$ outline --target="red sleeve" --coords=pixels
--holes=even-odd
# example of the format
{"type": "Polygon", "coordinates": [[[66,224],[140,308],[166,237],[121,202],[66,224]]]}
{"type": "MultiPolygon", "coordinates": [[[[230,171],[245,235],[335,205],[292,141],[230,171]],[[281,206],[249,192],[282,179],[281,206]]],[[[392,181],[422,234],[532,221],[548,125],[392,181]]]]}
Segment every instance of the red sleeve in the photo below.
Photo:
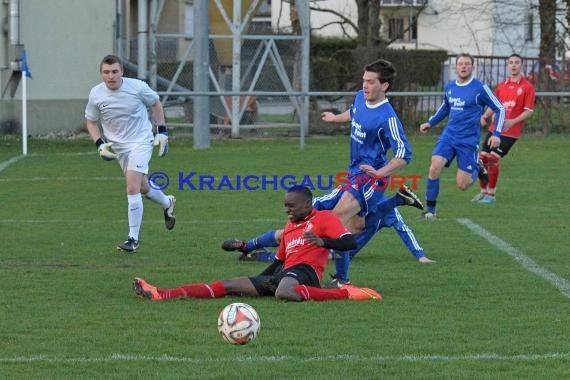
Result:
{"type": "Polygon", "coordinates": [[[527,82],[525,88],[525,97],[523,106],[525,110],[534,110],[535,104],[535,90],[531,83],[527,82]]]}
{"type": "Polygon", "coordinates": [[[315,233],[322,238],[336,239],[350,232],[344,227],[344,226],[336,215],[329,211],[320,211],[319,217],[323,219],[318,223],[319,231],[315,233]]]}
{"type": "Polygon", "coordinates": [[[279,260],[284,261],[285,259],[285,251],[283,241],[283,239],[280,244],[276,253],[276,259],[279,260]]]}

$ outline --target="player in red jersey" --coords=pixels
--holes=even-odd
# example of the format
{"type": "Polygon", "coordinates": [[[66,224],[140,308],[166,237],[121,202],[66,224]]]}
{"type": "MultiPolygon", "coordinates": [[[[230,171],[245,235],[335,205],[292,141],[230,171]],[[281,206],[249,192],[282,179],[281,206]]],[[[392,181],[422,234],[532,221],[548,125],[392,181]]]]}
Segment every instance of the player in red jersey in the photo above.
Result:
{"type": "MultiPolygon", "coordinates": [[[[495,91],[497,97],[505,107],[506,117],[501,136],[501,143],[498,147],[491,149],[487,143],[495,127],[495,122],[492,123],[487,134],[480,154],[480,158],[488,174],[488,185],[480,181],[481,192],[474,197],[472,201],[483,204],[495,203],[496,187],[499,175],[499,162],[509,151],[515,143],[521,136],[525,120],[532,116],[535,100],[535,91],[533,85],[521,74],[523,59],[517,54],[512,54],[508,59],[508,69],[511,75],[498,85],[495,91]]],[[[484,127],[492,117],[493,111],[488,108],[481,118],[481,123],[484,127]]]]}
{"type": "Polygon", "coordinates": [[[360,300],[381,299],[381,295],[371,289],[345,285],[339,289],[321,289],[320,284],[329,255],[329,250],[346,251],[356,248],[356,239],[342,224],[337,216],[329,211],[320,211],[312,208],[312,193],[308,187],[294,187],[285,194],[284,208],[289,220],[286,224],[276,258],[259,276],[241,277],[218,281],[208,284],[203,283],[187,285],[172,289],[158,289],[137,276],[133,283],[133,290],[137,296],[155,301],[173,298],[219,298],[227,295],[248,296],[269,296],[290,301],[354,299],[360,300]]]}

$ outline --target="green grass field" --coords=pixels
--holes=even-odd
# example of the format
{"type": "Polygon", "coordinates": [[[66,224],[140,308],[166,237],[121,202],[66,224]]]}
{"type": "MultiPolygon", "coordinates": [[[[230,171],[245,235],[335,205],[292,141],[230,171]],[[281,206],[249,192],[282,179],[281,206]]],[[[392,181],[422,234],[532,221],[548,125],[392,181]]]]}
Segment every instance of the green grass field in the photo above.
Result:
{"type": "MultiPolygon", "coordinates": [[[[438,263],[424,266],[413,259],[392,229],[383,230],[353,261],[350,277],[355,284],[375,288],[385,297],[383,301],[282,302],[269,298],[244,298],[259,311],[262,323],[259,339],[245,346],[233,346],[223,341],[216,330],[217,315],[225,305],[241,299],[181,300],[153,303],[133,297],[131,279],[137,275],[162,288],[258,273],[265,264],[237,262],[236,255],[221,251],[220,244],[225,238],[248,238],[285,224],[282,202],[284,191],[204,190],[177,189],[178,172],[217,176],[256,175],[330,175],[346,169],[349,137],[307,138],[306,150],[300,151],[298,140],[215,140],[209,150],[192,150],[192,140],[173,139],[169,157],[151,160],[151,171],[167,172],[172,182],[167,192],[177,196],[177,225],[173,231],[165,231],[160,207],[146,200],[140,250],[136,255],[119,254],[114,247],[128,234],[123,178],[116,163],[102,162],[89,140],[31,140],[28,155],[0,170],[0,274],[2,290],[0,321],[0,379],[144,379],[223,378],[374,379],[563,379],[570,377],[570,274],[569,255],[570,212],[569,136],[523,137],[503,162],[496,205],[475,205],[469,201],[478,190],[475,186],[465,193],[454,188],[455,166],[443,174],[437,222],[417,221],[418,209],[400,208],[428,255],[438,263]]],[[[411,137],[414,160],[401,174],[426,175],[435,137],[411,137]]],[[[0,138],[0,165],[19,155],[20,145],[14,138],[0,138]]],[[[417,192],[424,197],[425,181],[421,180],[417,192]]]]}

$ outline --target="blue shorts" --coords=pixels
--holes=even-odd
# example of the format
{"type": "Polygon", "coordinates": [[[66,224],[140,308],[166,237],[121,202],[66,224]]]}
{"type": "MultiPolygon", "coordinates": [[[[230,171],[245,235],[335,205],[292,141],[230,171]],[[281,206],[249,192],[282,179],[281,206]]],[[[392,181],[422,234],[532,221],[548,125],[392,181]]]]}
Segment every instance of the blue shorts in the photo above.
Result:
{"type": "Polygon", "coordinates": [[[358,202],[360,206],[360,212],[357,214],[362,217],[366,216],[371,210],[375,210],[378,203],[383,200],[386,187],[383,183],[376,183],[354,184],[350,187],[346,184],[345,184],[334,189],[322,196],[316,197],[313,198],[313,208],[320,210],[333,210],[336,206],[345,192],[351,193],[358,202]]]}
{"type": "Polygon", "coordinates": [[[438,141],[432,152],[432,155],[438,155],[444,157],[447,161],[445,167],[449,167],[454,159],[457,158],[457,167],[461,170],[470,173],[473,179],[477,178],[478,168],[478,145],[474,144],[461,143],[457,143],[450,139],[442,136],[438,141]]]}

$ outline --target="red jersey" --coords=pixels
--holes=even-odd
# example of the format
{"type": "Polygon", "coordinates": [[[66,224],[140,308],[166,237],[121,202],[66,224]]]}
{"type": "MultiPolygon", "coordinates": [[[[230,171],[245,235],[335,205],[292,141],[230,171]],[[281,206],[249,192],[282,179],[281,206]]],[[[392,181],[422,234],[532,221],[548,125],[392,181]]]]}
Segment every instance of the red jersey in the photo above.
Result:
{"type": "Polygon", "coordinates": [[[338,239],[349,232],[342,224],[336,215],[329,211],[325,210],[320,211],[313,209],[309,215],[303,220],[296,223],[290,221],[286,224],[278,250],[276,254],[276,259],[284,262],[284,269],[285,269],[297,264],[308,264],[314,269],[319,279],[322,280],[322,275],[326,266],[329,256],[329,248],[320,247],[305,240],[303,233],[305,231],[311,231],[321,238],[338,239]]]}
{"type": "MultiPolygon", "coordinates": [[[[525,78],[521,76],[518,82],[514,82],[509,78],[498,84],[495,93],[497,97],[504,106],[506,112],[505,115],[505,120],[516,118],[518,116],[525,110],[533,111],[535,100],[535,91],[533,85],[525,78]]],[[[516,139],[520,138],[524,121],[522,121],[505,131],[504,127],[501,135],[511,137],[516,139]]],[[[494,121],[489,130],[492,133],[495,129],[495,123],[494,121]]]]}

